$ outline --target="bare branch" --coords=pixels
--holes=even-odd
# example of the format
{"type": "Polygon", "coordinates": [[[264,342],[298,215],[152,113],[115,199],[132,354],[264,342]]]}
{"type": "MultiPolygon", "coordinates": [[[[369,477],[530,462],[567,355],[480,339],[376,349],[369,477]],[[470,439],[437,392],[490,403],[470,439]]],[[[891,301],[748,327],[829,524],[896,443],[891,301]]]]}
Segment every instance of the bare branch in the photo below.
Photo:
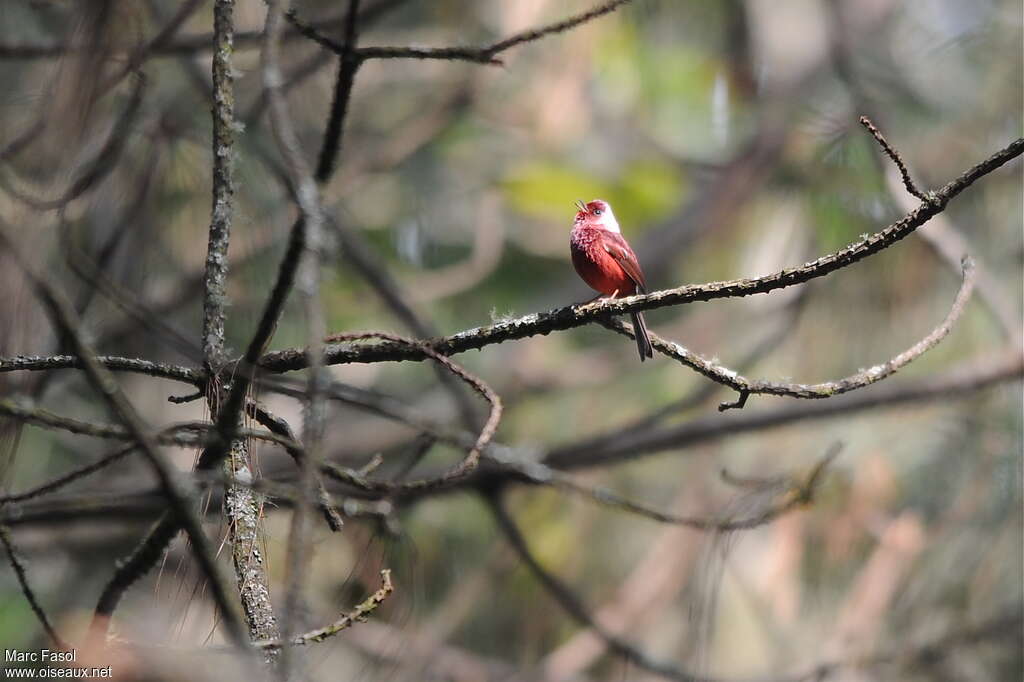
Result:
{"type": "MultiPolygon", "coordinates": [[[[732,414],[713,414],[697,417],[682,424],[655,429],[656,420],[642,419],[626,427],[618,427],[541,453],[492,442],[484,450],[487,459],[496,465],[460,481],[453,481],[441,486],[401,490],[359,477],[355,472],[342,470],[329,463],[323,473],[363,491],[397,496],[401,501],[410,502],[437,492],[493,485],[502,482],[522,482],[544,485],[553,484],[563,471],[631,460],[668,450],[678,450],[740,434],[783,426],[799,421],[832,418],[871,409],[947,399],[951,396],[962,398],[998,384],[1017,380],[1024,376],[1024,359],[1018,349],[1010,348],[999,354],[966,362],[946,374],[919,380],[899,382],[826,401],[803,402],[771,409],[732,414]]],[[[394,399],[336,385],[328,389],[332,397],[408,425],[440,441],[467,448],[474,438],[468,433],[449,429],[425,419],[394,399]]],[[[272,389],[297,398],[302,394],[277,385],[272,389]]]]}
{"type": "MultiPolygon", "coordinates": [[[[279,54],[282,25],[281,11],[278,0],[268,0],[262,55],[262,77],[272,129],[279,149],[284,157],[304,227],[304,241],[297,268],[297,286],[303,305],[308,346],[308,399],[303,431],[305,455],[299,462],[299,483],[301,494],[293,510],[287,546],[286,592],[280,636],[286,642],[291,641],[303,600],[302,593],[312,554],[308,539],[309,494],[315,486],[317,469],[322,458],[321,447],[326,421],[323,389],[326,382],[322,340],[327,332],[320,294],[323,229],[323,218],[317,183],[303,156],[295,129],[280,89],[282,82],[279,54]]],[[[292,658],[288,646],[281,651],[280,674],[285,680],[289,677],[292,658]]],[[[350,0],[349,27],[353,40],[358,3],[350,0]]],[[[337,122],[339,140],[342,117],[339,113],[337,122]]],[[[344,113],[347,94],[343,93],[344,100],[340,114],[344,113]]]]}
{"type": "MultiPolygon", "coordinates": [[[[93,44],[68,42],[54,43],[31,43],[0,44],[0,60],[17,60],[50,59],[73,53],[92,52],[103,46],[93,44]]],[[[175,56],[188,57],[211,51],[214,41],[211,33],[184,36],[172,41],[167,39],[168,26],[144,47],[146,58],[175,56]]],[[[381,0],[361,10],[359,19],[363,23],[372,22],[405,0],[381,0]]],[[[236,32],[235,50],[247,50],[257,48],[262,44],[263,30],[236,32]]],[[[320,32],[335,30],[346,22],[345,13],[340,13],[316,22],[313,26],[320,32]]],[[[291,42],[304,38],[302,34],[293,29],[283,32],[282,42],[291,42]]],[[[131,46],[118,44],[110,46],[118,50],[129,50],[131,46]]]]}
{"type": "MultiPolygon", "coordinates": [[[[944,209],[947,203],[980,178],[1024,153],[1024,138],[1020,138],[973,167],[931,195],[930,201],[922,204],[899,221],[842,249],[795,268],[788,268],[762,277],[690,285],[639,295],[601,301],[581,306],[570,306],[464,331],[450,336],[427,341],[431,348],[442,355],[450,355],[494,344],[577,327],[614,315],[703,301],[739,297],[768,292],[800,284],[829,274],[882,251],[908,235],[944,209]]],[[[423,351],[403,344],[345,344],[328,346],[327,359],[328,364],[367,363],[388,360],[424,360],[427,356],[423,351]]],[[[287,349],[266,354],[259,361],[260,366],[271,372],[293,371],[307,367],[304,349],[287,349]]]]}
{"type": "Polygon", "coordinates": [[[889,382],[875,389],[856,393],[833,400],[791,404],[774,409],[702,416],[680,424],[657,429],[644,428],[622,432],[611,432],[586,438],[551,451],[543,458],[544,464],[561,469],[574,469],[630,460],[666,450],[684,448],[696,443],[704,443],[739,434],[789,424],[803,420],[828,418],[880,407],[940,400],[953,396],[961,397],[996,384],[1016,380],[1024,376],[1024,358],[1015,347],[993,357],[989,353],[980,361],[967,362],[949,373],[912,382],[898,383],[889,382]]]}
{"type": "MultiPolygon", "coordinates": [[[[203,372],[192,368],[140,359],[115,356],[96,356],[97,363],[108,371],[136,373],[173,380],[199,386],[203,381],[203,372]]],[[[0,358],[0,372],[23,371],[44,371],[64,369],[84,369],[82,359],[72,355],[38,356],[24,356],[20,355],[8,358],[0,358]]]]}
{"type": "MultiPolygon", "coordinates": [[[[580,25],[612,12],[632,0],[610,0],[585,12],[551,24],[521,32],[491,44],[477,47],[468,46],[433,48],[395,47],[365,47],[356,49],[356,55],[361,59],[393,59],[398,58],[456,60],[492,65],[503,65],[503,61],[497,57],[510,48],[536,41],[548,36],[565,32],[580,25]]],[[[328,49],[341,53],[344,47],[306,27],[303,33],[328,49]]]]}
{"type": "Polygon", "coordinates": [[[8,555],[8,559],[19,583],[22,592],[41,625],[54,645],[61,649],[69,649],[68,645],[59,635],[54,628],[42,607],[29,583],[25,567],[15,548],[7,526],[0,522],[0,541],[3,545],[8,555]]]}
{"type": "MultiPolygon", "coordinates": [[[[315,176],[319,183],[327,182],[333,172],[336,160],[340,156],[343,128],[356,75],[362,61],[356,57],[353,51],[356,45],[359,0],[350,0],[345,22],[345,40],[342,49],[338,73],[332,102],[315,176]]],[[[290,10],[285,15],[292,21],[295,16],[294,11],[290,10]]]]}
{"type": "Polygon", "coordinates": [[[214,48],[212,64],[213,97],[212,120],[212,207],[204,281],[203,350],[206,369],[212,374],[218,372],[223,361],[224,331],[228,261],[227,256],[234,209],[234,140],[236,123],[234,116],[234,90],[231,58],[234,34],[233,17],[234,0],[217,0],[214,4],[214,48]]]}
{"type": "Polygon", "coordinates": [[[137,445],[131,444],[118,449],[102,457],[95,462],[78,468],[35,487],[18,493],[0,496],[0,505],[19,502],[37,498],[57,490],[77,480],[84,478],[117,462],[129,455],[137,449],[137,445]]]}
{"type": "MultiPolygon", "coordinates": [[[[212,379],[206,386],[206,397],[212,420],[218,420],[223,393],[220,376],[224,361],[226,288],[228,268],[228,251],[234,210],[235,102],[232,59],[234,36],[234,0],[215,0],[213,12],[213,37],[214,49],[212,61],[213,104],[212,109],[212,205],[204,281],[202,342],[204,367],[212,379]]],[[[227,521],[235,580],[250,638],[254,640],[280,637],[280,633],[270,597],[269,580],[263,554],[257,545],[261,534],[262,498],[251,488],[234,484],[235,480],[248,481],[253,478],[248,442],[237,438],[230,443],[230,454],[222,464],[227,481],[222,507],[227,521]]],[[[269,651],[265,662],[272,663],[277,657],[269,651]]]]}
{"type": "Polygon", "coordinates": [[[897,167],[901,175],[904,186],[911,195],[926,203],[930,201],[929,196],[917,188],[911,177],[906,165],[898,151],[890,145],[881,132],[866,115],[859,118],[859,123],[868,130],[882,148],[885,153],[897,167]]]}
{"type": "MultiPolygon", "coordinates": [[[[131,431],[120,426],[110,424],[87,422],[55,414],[43,408],[29,407],[8,399],[0,400],[0,414],[21,422],[42,428],[66,431],[72,433],[94,437],[130,441],[134,439],[131,431]]],[[[208,436],[214,432],[214,426],[205,422],[184,422],[169,426],[154,436],[155,441],[160,444],[184,447],[194,447],[205,443],[208,436]]],[[[271,442],[286,448],[297,447],[297,442],[291,434],[275,430],[265,431],[243,428],[239,428],[237,432],[240,437],[257,439],[271,442]]]]}
{"type": "MultiPolygon", "coordinates": [[[[300,635],[290,640],[291,646],[302,646],[322,642],[357,623],[364,620],[384,602],[394,589],[389,568],[381,571],[382,582],[380,588],[352,611],[343,615],[332,624],[300,635]]],[[[255,647],[263,649],[277,649],[282,647],[284,643],[280,639],[271,641],[258,641],[253,643],[255,647]]]]}
{"type": "Polygon", "coordinates": [[[185,0],[179,7],[176,13],[154,37],[146,43],[137,47],[120,66],[118,71],[106,78],[103,84],[96,88],[101,92],[105,91],[118,83],[128,74],[140,68],[153,52],[168,45],[181,28],[193,14],[205,4],[205,0],[185,0]]]}
{"type": "MultiPolygon", "coordinates": [[[[263,406],[253,401],[248,401],[246,407],[247,413],[254,419],[273,433],[292,441],[293,445],[284,446],[286,451],[295,461],[296,465],[300,466],[304,453],[287,421],[275,415],[263,406]]],[[[320,476],[319,472],[315,472],[317,495],[321,510],[330,529],[335,532],[340,531],[343,526],[343,520],[334,506],[320,476]]]]}
{"type": "Polygon", "coordinates": [[[551,479],[551,485],[585,496],[604,506],[636,515],[661,523],[685,526],[703,531],[726,532],[749,529],[764,525],[787,513],[811,502],[828,466],[838,454],[842,445],[836,444],[823,456],[802,480],[794,479],[785,487],[781,501],[771,504],[752,516],[736,519],[714,519],[670,514],[624,498],[610,490],[579,484],[569,477],[556,471],[556,476],[551,479]]]}
{"type": "Polygon", "coordinates": [[[0,414],[37,427],[62,430],[71,433],[101,438],[114,438],[130,440],[131,436],[127,430],[122,427],[110,424],[97,424],[60,416],[42,408],[23,405],[9,399],[1,399],[0,404],[0,414]]]}
{"type": "MultiPolygon", "coordinates": [[[[654,334],[650,334],[652,344],[656,350],[695,370],[715,382],[731,388],[740,395],[736,402],[723,402],[719,407],[720,411],[744,406],[748,397],[753,394],[766,394],[805,399],[826,399],[871,385],[889,377],[934,347],[945,338],[962,313],[974,289],[976,269],[971,259],[965,258],[962,262],[963,281],[952,306],[946,317],[932,332],[912,346],[884,363],[867,368],[844,378],[816,384],[806,384],[749,379],[732,370],[688,350],[679,344],[664,339],[654,334]]],[[[600,320],[601,325],[633,339],[632,327],[617,319],[600,320]]]]}
{"type": "Polygon", "coordinates": [[[896,665],[905,668],[916,666],[931,666],[938,660],[952,654],[957,648],[975,645],[991,640],[1008,639],[1013,641],[1014,646],[1018,646],[1024,620],[1018,608],[990,617],[977,625],[955,630],[922,643],[898,645],[886,650],[846,660],[838,660],[821,663],[812,670],[790,677],[781,678],[780,682],[824,682],[846,669],[869,669],[889,665],[896,665]]]}
{"type": "MultiPolygon", "coordinates": [[[[125,592],[152,569],[182,527],[171,511],[164,511],[139,543],[127,557],[119,561],[113,576],[104,587],[95,607],[92,624],[90,628],[93,638],[97,639],[106,635],[109,630],[109,621],[125,592]]],[[[236,642],[245,645],[245,634],[239,618],[234,616],[238,620],[236,642]]],[[[227,594],[226,585],[223,592],[227,594]]]]}
{"type": "Polygon", "coordinates": [[[499,499],[486,498],[500,531],[536,579],[573,620],[590,629],[603,640],[611,651],[638,666],[663,678],[683,682],[697,682],[697,677],[664,661],[656,660],[596,622],[583,602],[565,583],[546,570],[532,553],[520,531],[499,499]]]}
{"type": "Polygon", "coordinates": [[[464,478],[476,468],[482,452],[492,440],[501,418],[502,410],[501,400],[495,391],[482,380],[419,341],[381,332],[368,332],[351,334],[340,334],[327,338],[331,341],[352,341],[370,338],[378,338],[393,344],[402,344],[416,347],[469,385],[489,403],[491,408],[488,418],[464,459],[453,468],[433,478],[397,483],[373,481],[355,472],[325,463],[325,473],[340,481],[362,489],[377,492],[391,492],[440,487],[464,478]]]}
{"type": "MultiPolygon", "coordinates": [[[[693,419],[683,424],[659,429],[643,428],[614,431],[586,438],[543,453],[538,461],[536,452],[525,453],[532,459],[526,460],[512,448],[495,443],[486,448],[487,455],[497,466],[444,486],[422,487],[404,491],[378,486],[380,492],[393,494],[399,504],[410,504],[426,497],[471,488],[491,488],[523,479],[521,471],[508,463],[528,466],[542,484],[546,472],[555,468],[566,471],[628,461],[668,450],[680,450],[739,434],[757,432],[806,420],[825,419],[891,406],[922,404],[938,400],[965,399],[980,391],[1024,377],[1024,360],[1019,349],[1009,349],[1000,356],[967,362],[945,374],[920,380],[889,383],[877,388],[828,401],[799,402],[774,409],[710,415],[693,419]]],[[[139,518],[165,507],[162,499],[151,493],[133,500],[120,495],[104,500],[51,500],[44,504],[22,505],[15,514],[0,508],[0,523],[11,525],[60,521],[69,518],[139,518]]],[[[458,436],[439,429],[438,439],[457,444],[463,442],[458,436]]],[[[366,490],[371,482],[361,481],[360,489],[366,490]]]]}
{"type": "MultiPolygon", "coordinates": [[[[69,244],[66,248],[66,260],[71,268],[81,279],[89,284],[88,296],[83,296],[78,305],[78,313],[81,317],[87,308],[93,294],[98,292],[130,317],[140,322],[143,328],[152,330],[161,343],[171,346],[185,356],[199,358],[200,354],[196,343],[161,316],[154,313],[149,309],[132,293],[127,291],[112,280],[106,273],[107,269],[103,264],[104,254],[100,254],[101,261],[97,262],[74,243],[70,235],[65,231],[69,244]]],[[[60,219],[62,228],[66,227],[63,212],[60,219]]]]}
{"type": "MultiPolygon", "coordinates": [[[[325,184],[332,177],[341,153],[345,121],[356,76],[363,61],[355,53],[358,35],[359,2],[352,0],[345,18],[345,39],[338,52],[340,59],[331,108],[321,147],[315,178],[319,184],[325,184]]],[[[344,259],[368,281],[392,312],[417,336],[428,337],[437,333],[433,326],[416,314],[394,280],[358,235],[326,215],[325,220],[337,238],[344,259]]],[[[442,383],[451,394],[466,427],[472,429],[476,424],[476,418],[470,402],[459,386],[441,367],[437,371],[442,383]]],[[[286,18],[301,32],[315,40],[319,40],[319,34],[299,19],[292,8],[285,13],[286,18]]]]}

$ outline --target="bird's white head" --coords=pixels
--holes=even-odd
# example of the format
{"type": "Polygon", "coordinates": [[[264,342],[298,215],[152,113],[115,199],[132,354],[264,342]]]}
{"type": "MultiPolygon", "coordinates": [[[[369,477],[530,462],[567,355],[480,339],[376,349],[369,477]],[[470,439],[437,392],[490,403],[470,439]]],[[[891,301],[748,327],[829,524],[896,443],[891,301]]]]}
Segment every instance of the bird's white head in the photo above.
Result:
{"type": "Polygon", "coordinates": [[[610,205],[605,201],[596,199],[586,203],[578,199],[576,205],[578,209],[575,220],[576,225],[586,225],[603,229],[617,233],[621,232],[618,224],[610,205]]]}

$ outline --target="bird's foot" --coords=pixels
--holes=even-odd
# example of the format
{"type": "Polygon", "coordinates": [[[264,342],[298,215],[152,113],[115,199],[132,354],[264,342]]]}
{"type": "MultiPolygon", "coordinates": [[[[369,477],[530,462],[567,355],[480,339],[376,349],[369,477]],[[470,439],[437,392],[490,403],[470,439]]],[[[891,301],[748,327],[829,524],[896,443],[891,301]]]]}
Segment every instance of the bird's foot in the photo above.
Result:
{"type": "Polygon", "coordinates": [[[576,305],[580,306],[586,306],[598,302],[612,300],[616,298],[619,292],[616,289],[611,295],[599,294],[596,296],[576,305]]]}

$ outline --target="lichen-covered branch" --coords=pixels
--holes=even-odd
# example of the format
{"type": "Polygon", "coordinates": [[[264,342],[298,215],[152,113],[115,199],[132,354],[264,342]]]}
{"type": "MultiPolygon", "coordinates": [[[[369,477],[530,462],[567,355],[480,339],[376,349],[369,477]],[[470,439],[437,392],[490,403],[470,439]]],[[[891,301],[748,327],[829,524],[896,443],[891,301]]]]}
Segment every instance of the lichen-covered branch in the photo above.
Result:
{"type": "MultiPolygon", "coordinates": [[[[200,370],[181,366],[135,358],[112,356],[97,356],[96,360],[99,365],[112,372],[125,372],[142,374],[176,381],[193,385],[202,384],[204,373],[200,370]]],[[[83,363],[79,357],[72,355],[32,356],[19,355],[0,359],[0,372],[27,371],[48,371],[64,369],[83,369],[83,363]]]]}
{"type": "Polygon", "coordinates": [[[204,279],[203,320],[202,342],[206,369],[215,374],[223,361],[226,290],[230,234],[234,211],[234,140],[236,123],[234,117],[234,91],[232,65],[234,0],[216,0],[214,4],[214,48],[212,62],[213,99],[212,114],[212,205],[204,279]]]}
{"type": "MultiPolygon", "coordinates": [[[[212,71],[213,94],[212,119],[212,204],[204,282],[203,349],[204,365],[212,380],[206,387],[206,396],[212,419],[217,421],[223,392],[220,376],[224,361],[226,289],[228,265],[228,251],[234,208],[235,104],[232,58],[234,47],[234,0],[215,0],[213,11],[214,21],[212,71]]],[[[236,437],[229,443],[230,454],[222,464],[228,481],[223,504],[237,588],[251,640],[279,637],[277,621],[270,598],[269,581],[261,545],[262,498],[251,488],[231,484],[237,479],[248,481],[253,478],[248,442],[236,437]]],[[[272,662],[275,656],[268,654],[267,661],[272,662]]]]}

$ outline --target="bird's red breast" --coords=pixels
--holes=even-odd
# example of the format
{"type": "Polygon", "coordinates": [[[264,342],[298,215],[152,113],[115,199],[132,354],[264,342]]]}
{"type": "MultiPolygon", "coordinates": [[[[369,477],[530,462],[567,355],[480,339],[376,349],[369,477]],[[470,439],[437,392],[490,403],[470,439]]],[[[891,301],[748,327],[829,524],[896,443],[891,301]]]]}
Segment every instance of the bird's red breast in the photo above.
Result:
{"type": "Polygon", "coordinates": [[[621,236],[602,228],[584,224],[575,226],[570,236],[571,255],[573,264],[578,274],[589,286],[605,295],[627,296],[636,293],[636,283],[620,262],[625,258],[636,262],[636,257],[632,250],[621,236]],[[616,251],[618,258],[612,255],[616,251]]]}

